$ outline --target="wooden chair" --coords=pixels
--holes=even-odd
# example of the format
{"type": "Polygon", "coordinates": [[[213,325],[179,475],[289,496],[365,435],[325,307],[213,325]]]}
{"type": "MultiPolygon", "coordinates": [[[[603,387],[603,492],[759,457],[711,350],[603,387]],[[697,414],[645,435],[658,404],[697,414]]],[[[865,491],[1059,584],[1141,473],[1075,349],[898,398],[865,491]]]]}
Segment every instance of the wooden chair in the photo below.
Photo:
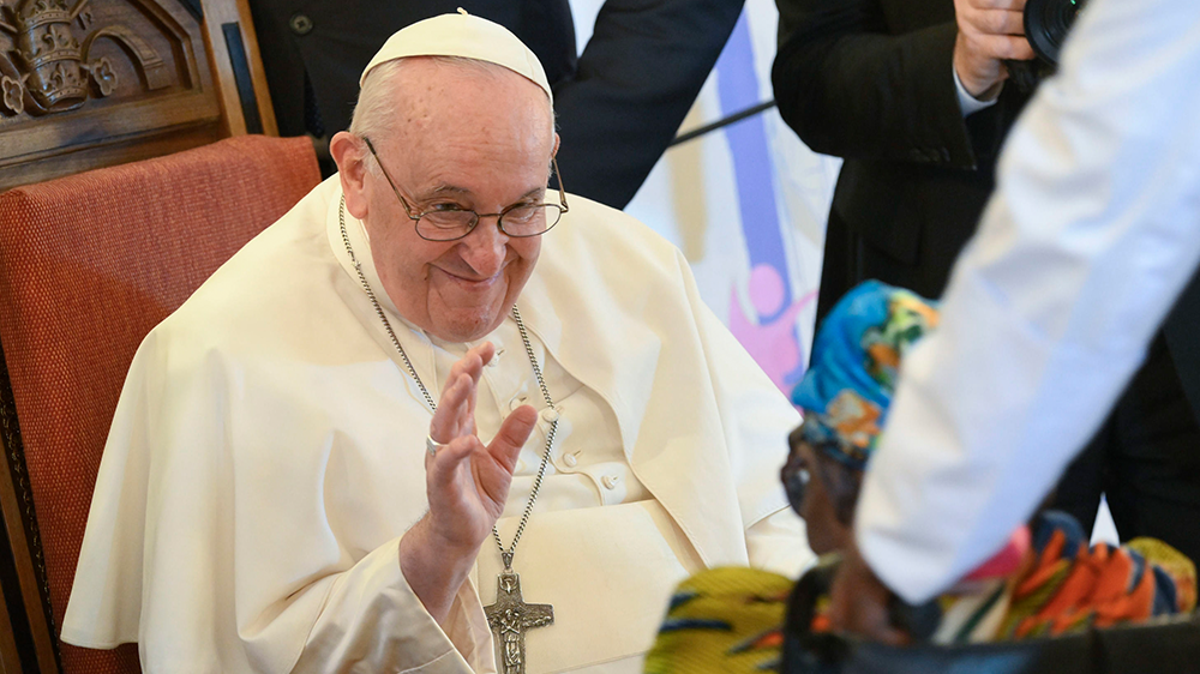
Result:
{"type": "Polygon", "coordinates": [[[249,239],[286,212],[321,179],[310,140],[242,136],[164,157],[106,168],[0,193],[0,429],[6,459],[0,462],[0,506],[18,582],[3,585],[3,592],[17,595],[25,615],[12,617],[14,624],[25,619],[31,647],[22,652],[26,672],[138,672],[136,646],[123,646],[113,651],[94,651],[57,643],[57,629],[65,612],[104,442],[129,363],[144,336],[249,239]]]}
{"type": "Polygon", "coordinates": [[[154,157],[248,133],[278,134],[246,0],[7,0],[0,4],[0,190],[105,166],[154,157]]]}

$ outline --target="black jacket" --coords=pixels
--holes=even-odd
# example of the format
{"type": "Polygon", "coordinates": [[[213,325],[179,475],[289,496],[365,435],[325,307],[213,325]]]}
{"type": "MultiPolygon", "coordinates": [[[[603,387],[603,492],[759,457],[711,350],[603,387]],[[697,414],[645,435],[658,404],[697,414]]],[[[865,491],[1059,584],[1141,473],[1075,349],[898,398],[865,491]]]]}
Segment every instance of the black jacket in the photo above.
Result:
{"type": "Polygon", "coordinates": [[[566,189],[618,208],[626,206],[673,137],[714,64],[740,14],[743,0],[609,0],[602,8],[586,50],[577,59],[574,27],[568,0],[251,0],[251,7],[280,131],[284,136],[305,134],[305,73],[328,134],[347,128],[362,70],[390,34],[411,23],[461,8],[509,28],[540,57],[555,93],[555,104],[562,141],[558,158],[566,189]]]}
{"type": "MultiPolygon", "coordinates": [[[[781,116],[812,150],[845,158],[830,212],[828,242],[844,245],[847,231],[898,262],[920,271],[901,282],[869,268],[867,274],[934,298],[942,293],[955,259],[973,232],[994,185],[994,168],[1004,137],[1029,97],[1009,82],[995,105],[963,119],[951,68],[956,29],[953,0],[779,0],[781,44],[771,76],[781,116]]],[[[1200,419],[1200,281],[1194,278],[1163,325],[1163,332],[1192,410],[1200,419]]],[[[825,310],[863,277],[822,275],[821,307],[825,310]]],[[[847,253],[826,246],[826,265],[839,265],[847,253]]]]}
{"type": "MultiPolygon", "coordinates": [[[[781,34],[786,36],[774,63],[773,82],[781,116],[812,150],[845,158],[833,201],[829,227],[843,227],[903,264],[918,266],[929,272],[914,290],[931,298],[940,294],[953,261],[972,232],[993,185],[993,168],[1002,138],[1027,98],[1008,85],[996,104],[963,120],[951,68],[956,29],[953,0],[780,0],[781,34]]],[[[850,288],[821,288],[831,301],[850,288]]]]}

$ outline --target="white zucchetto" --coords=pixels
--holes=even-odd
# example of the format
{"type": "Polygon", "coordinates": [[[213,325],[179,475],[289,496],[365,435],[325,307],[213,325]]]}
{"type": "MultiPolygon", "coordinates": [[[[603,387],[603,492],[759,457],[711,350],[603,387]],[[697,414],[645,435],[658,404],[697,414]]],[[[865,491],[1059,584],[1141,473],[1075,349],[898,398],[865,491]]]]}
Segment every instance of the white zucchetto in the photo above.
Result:
{"type": "Polygon", "coordinates": [[[553,96],[543,68],[537,56],[509,30],[500,25],[482,18],[470,15],[460,8],[458,13],[443,14],[410,25],[394,33],[368,63],[360,79],[360,87],[372,69],[380,64],[398,59],[419,56],[448,56],[466,58],[496,64],[511,70],[532,81],[544,90],[553,102],[553,96]]]}

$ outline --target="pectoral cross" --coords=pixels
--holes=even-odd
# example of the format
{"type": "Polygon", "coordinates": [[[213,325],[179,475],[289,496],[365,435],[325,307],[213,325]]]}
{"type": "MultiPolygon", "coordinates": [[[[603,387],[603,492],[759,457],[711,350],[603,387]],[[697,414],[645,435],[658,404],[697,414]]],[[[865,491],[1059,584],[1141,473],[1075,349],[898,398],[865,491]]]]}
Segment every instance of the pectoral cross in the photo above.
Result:
{"type": "Polygon", "coordinates": [[[522,598],[519,575],[506,568],[498,577],[498,586],[496,602],[485,608],[485,614],[497,640],[502,663],[501,670],[502,674],[525,674],[525,632],[534,628],[553,624],[553,610],[550,604],[526,604],[522,598]]]}

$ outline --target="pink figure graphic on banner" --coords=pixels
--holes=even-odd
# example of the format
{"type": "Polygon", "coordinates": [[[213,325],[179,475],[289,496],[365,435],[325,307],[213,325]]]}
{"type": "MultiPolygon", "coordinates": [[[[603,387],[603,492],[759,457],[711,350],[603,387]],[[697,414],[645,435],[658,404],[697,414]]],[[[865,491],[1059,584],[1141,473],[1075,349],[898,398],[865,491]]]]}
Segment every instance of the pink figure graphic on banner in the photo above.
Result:
{"type": "Polygon", "coordinates": [[[752,312],[743,307],[736,289],[732,290],[729,326],[734,335],[780,390],[787,394],[803,373],[803,356],[799,342],[796,322],[799,312],[817,296],[814,290],[788,306],[783,307],[788,295],[780,272],[769,264],[758,264],[752,269],[748,289],[752,312]]]}

